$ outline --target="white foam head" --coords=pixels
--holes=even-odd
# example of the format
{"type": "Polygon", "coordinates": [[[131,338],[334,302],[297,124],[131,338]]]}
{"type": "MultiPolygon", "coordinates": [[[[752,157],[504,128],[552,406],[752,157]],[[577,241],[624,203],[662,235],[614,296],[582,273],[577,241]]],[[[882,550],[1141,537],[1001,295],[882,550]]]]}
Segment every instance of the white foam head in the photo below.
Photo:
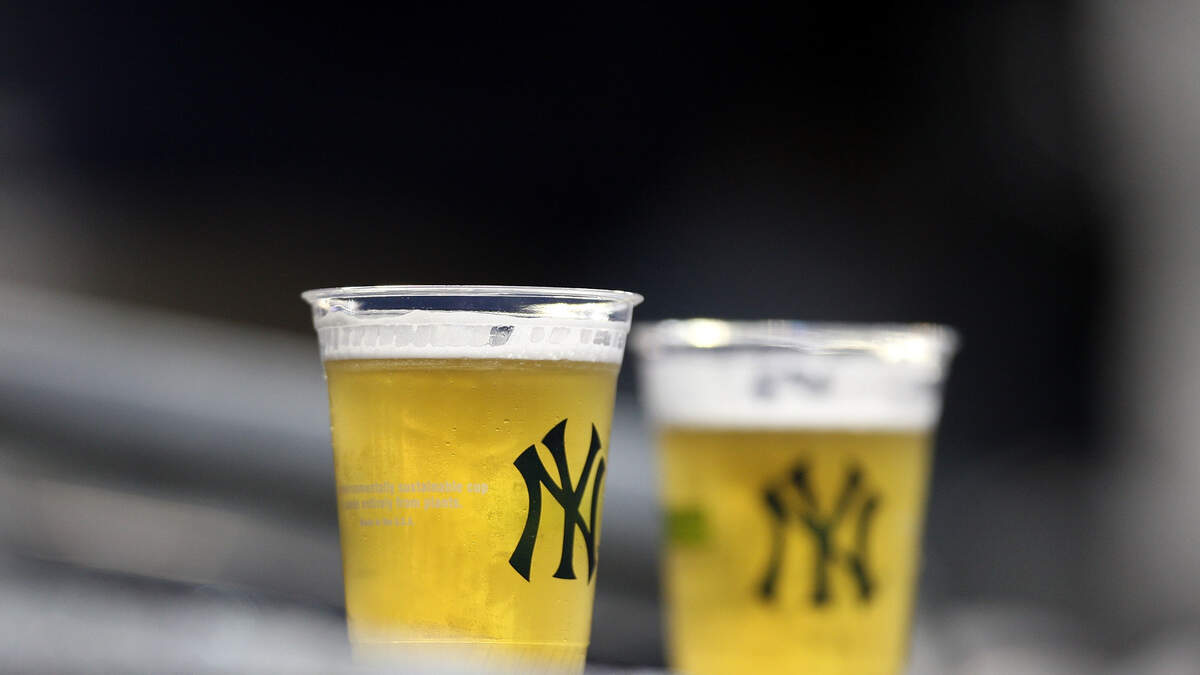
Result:
{"type": "Polygon", "coordinates": [[[642,297],[617,291],[514,287],[405,286],[330,289],[305,293],[303,297],[313,305],[313,319],[324,360],[398,358],[453,358],[554,360],[621,363],[633,308],[642,297]]]}
{"type": "Polygon", "coordinates": [[[653,417],[662,425],[723,428],[771,428],[926,430],[935,426],[941,410],[941,385],[955,341],[953,333],[945,328],[925,326],[863,326],[785,322],[724,322],[694,320],[663,322],[636,330],[635,344],[640,354],[641,393],[653,417]]]}

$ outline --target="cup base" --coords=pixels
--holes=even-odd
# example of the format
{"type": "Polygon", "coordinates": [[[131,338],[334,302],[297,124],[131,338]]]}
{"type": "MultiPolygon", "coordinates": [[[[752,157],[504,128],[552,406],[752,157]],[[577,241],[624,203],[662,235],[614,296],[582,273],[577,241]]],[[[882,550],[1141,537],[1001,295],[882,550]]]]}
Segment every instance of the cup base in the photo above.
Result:
{"type": "Polygon", "coordinates": [[[542,675],[578,675],[583,673],[586,657],[587,644],[483,641],[407,641],[356,643],[352,646],[355,661],[371,665],[402,663],[421,672],[454,674],[463,673],[526,673],[542,675]]]}

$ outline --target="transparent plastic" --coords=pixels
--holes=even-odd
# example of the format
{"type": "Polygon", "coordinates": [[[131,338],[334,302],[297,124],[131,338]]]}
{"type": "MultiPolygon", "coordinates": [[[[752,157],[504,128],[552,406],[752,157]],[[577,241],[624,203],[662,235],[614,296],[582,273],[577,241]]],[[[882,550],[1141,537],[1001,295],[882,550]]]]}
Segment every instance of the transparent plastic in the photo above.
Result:
{"type": "Polygon", "coordinates": [[[958,340],[952,329],[931,325],[861,325],[783,321],[737,322],[696,319],[635,326],[633,341],[640,358],[641,396],[657,428],[665,529],[663,576],[670,666],[683,672],[897,675],[905,668],[934,429],[941,411],[941,387],[958,340]]]}
{"type": "Polygon", "coordinates": [[[311,306],[324,360],[376,358],[485,358],[621,362],[633,308],[643,300],[635,293],[591,289],[503,286],[369,286],[310,290],[301,295],[311,306]]]}
{"type": "Polygon", "coordinates": [[[378,286],[315,290],[302,294],[311,306],[327,378],[349,634],[357,659],[407,664],[443,661],[471,672],[578,673],[583,669],[590,628],[607,457],[616,383],[633,309],[642,296],[619,291],[493,286],[378,286]]]}

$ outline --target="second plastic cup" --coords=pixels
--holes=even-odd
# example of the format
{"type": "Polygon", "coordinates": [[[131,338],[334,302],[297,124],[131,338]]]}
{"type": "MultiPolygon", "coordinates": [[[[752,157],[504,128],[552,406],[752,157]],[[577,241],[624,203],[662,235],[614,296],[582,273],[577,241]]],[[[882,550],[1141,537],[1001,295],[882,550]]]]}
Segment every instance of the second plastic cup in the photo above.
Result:
{"type": "Polygon", "coordinates": [[[642,394],[658,429],[666,526],[664,574],[669,660],[682,673],[777,673],[895,675],[905,668],[933,433],[941,408],[940,386],[956,341],[951,330],[932,326],[866,326],[777,322],[688,321],[667,321],[637,329],[636,346],[641,356],[642,394]]]}
{"type": "Polygon", "coordinates": [[[357,658],[428,662],[446,660],[468,668],[528,672],[581,672],[589,635],[608,443],[616,382],[632,311],[641,296],[615,291],[516,287],[398,286],[326,289],[303,294],[312,307],[328,382],[349,635],[357,658]]]}

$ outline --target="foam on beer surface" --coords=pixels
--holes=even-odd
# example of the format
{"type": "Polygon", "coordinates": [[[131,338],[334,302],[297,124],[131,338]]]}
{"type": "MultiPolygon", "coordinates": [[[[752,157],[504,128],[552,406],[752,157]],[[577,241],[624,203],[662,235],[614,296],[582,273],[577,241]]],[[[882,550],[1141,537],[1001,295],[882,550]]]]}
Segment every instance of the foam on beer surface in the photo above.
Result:
{"type": "Polygon", "coordinates": [[[935,426],[941,410],[941,385],[949,356],[957,343],[952,331],[940,327],[870,326],[784,322],[727,322],[699,319],[666,322],[640,330],[637,336],[642,395],[649,410],[659,423],[670,426],[746,429],[828,429],[925,430],[935,426]]]}
{"type": "Polygon", "coordinates": [[[628,322],[588,320],[568,317],[548,319],[484,312],[425,310],[365,312],[331,312],[315,316],[314,321],[323,360],[370,359],[512,359],[592,362],[620,364],[629,327],[628,322]]]}
{"type": "Polygon", "coordinates": [[[844,429],[921,430],[933,427],[940,414],[941,365],[883,363],[869,356],[817,357],[801,354],[755,355],[731,353],[693,353],[671,355],[641,363],[642,393],[652,414],[660,424],[671,426],[754,429],[844,429]]]}

